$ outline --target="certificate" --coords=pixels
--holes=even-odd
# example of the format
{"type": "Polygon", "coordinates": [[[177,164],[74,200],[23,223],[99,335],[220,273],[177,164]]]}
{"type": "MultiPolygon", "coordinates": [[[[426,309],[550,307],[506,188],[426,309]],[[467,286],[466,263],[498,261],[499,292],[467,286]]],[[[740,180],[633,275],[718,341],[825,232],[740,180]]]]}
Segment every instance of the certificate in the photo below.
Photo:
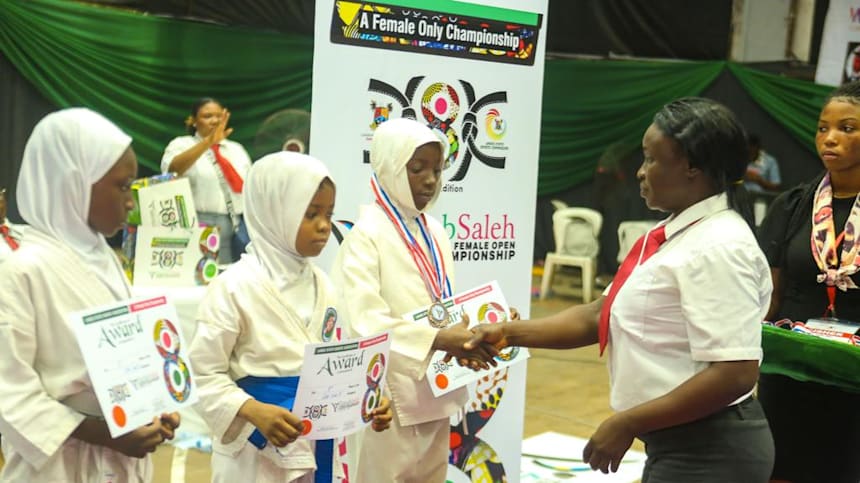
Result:
{"type": "Polygon", "coordinates": [[[162,287],[191,287],[197,285],[206,285],[218,275],[217,256],[220,246],[220,239],[217,227],[172,228],[162,227],[139,226],[136,230],[135,257],[133,268],[133,281],[135,286],[162,287]]]}
{"type": "Polygon", "coordinates": [[[141,187],[138,192],[138,203],[140,215],[140,225],[145,226],[155,226],[173,228],[191,228],[197,226],[197,215],[189,182],[187,178],[182,178],[170,181],[141,187]]]}
{"type": "MultiPolygon", "coordinates": [[[[448,315],[447,326],[462,322],[463,314],[468,314],[470,321],[470,327],[484,323],[502,323],[510,320],[510,311],[500,288],[496,280],[440,301],[448,315]]],[[[433,355],[426,372],[426,377],[433,393],[437,397],[464,386],[481,378],[487,376],[488,372],[493,372],[526,360],[529,356],[527,348],[509,347],[502,350],[496,358],[497,366],[488,370],[474,371],[468,368],[459,366],[456,361],[444,362],[446,352],[437,350],[433,355]]],[[[438,328],[437,317],[432,312],[441,310],[438,303],[409,313],[404,318],[438,328]]]]}
{"type": "Polygon", "coordinates": [[[173,412],[191,405],[198,399],[192,370],[187,355],[187,342],[182,335],[175,308],[163,297],[131,300],[68,314],[68,319],[76,335],[100,407],[112,437],[116,438],[151,422],[154,417],[167,412],[173,412]]]}
{"type": "Polygon", "coordinates": [[[371,412],[379,405],[383,392],[384,380],[387,369],[391,339],[389,331],[377,335],[334,343],[308,344],[305,348],[304,361],[292,412],[300,416],[305,427],[301,438],[316,440],[346,436],[363,428],[372,421],[371,412]]]}

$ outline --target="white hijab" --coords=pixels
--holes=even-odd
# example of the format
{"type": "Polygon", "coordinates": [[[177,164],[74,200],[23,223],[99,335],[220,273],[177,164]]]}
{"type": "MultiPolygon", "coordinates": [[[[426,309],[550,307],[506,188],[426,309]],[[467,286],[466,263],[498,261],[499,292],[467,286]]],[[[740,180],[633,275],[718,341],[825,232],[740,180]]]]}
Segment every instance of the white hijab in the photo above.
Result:
{"type": "Polygon", "coordinates": [[[103,116],[86,108],[70,108],[48,114],[35,127],[26,145],[16,191],[19,211],[23,219],[34,229],[71,248],[119,298],[128,297],[128,284],[115,255],[102,235],[91,228],[88,223],[92,188],[115,164],[131,143],[131,138],[103,116]]]}
{"type": "Polygon", "coordinates": [[[325,178],[332,179],[328,170],[322,162],[310,156],[292,152],[279,152],[265,156],[253,164],[245,181],[243,196],[245,209],[244,215],[251,242],[246,251],[256,256],[282,294],[290,285],[314,276],[307,260],[296,251],[296,241],[300,225],[310,203],[325,178]]]}
{"type": "Polygon", "coordinates": [[[436,143],[440,144],[441,160],[447,151],[447,146],[426,126],[414,120],[403,118],[397,118],[385,122],[378,126],[374,133],[370,150],[370,158],[371,166],[378,179],[381,186],[405,220],[415,219],[422,211],[429,210],[438,198],[441,190],[441,182],[431,201],[420,212],[415,206],[406,170],[406,166],[417,148],[428,143],[436,143]]]}

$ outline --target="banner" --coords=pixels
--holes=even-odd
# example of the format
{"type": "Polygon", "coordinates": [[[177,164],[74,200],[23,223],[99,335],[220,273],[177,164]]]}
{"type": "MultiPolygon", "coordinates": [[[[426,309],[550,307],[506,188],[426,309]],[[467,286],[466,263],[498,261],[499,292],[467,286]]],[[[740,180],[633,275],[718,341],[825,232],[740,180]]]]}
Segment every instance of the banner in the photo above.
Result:
{"type": "Polygon", "coordinates": [[[844,0],[831,0],[825,20],[816,73],[815,82],[819,84],[838,86],[844,83],[860,79],[860,1],[844,0]]]}
{"type": "MultiPolygon", "coordinates": [[[[311,125],[311,154],[328,164],[338,188],[336,206],[338,240],[357,217],[359,206],[371,202],[369,148],[375,127],[391,118],[411,117],[430,126],[448,145],[447,164],[443,172],[442,194],[431,213],[445,225],[454,253],[457,291],[496,279],[511,305],[528,318],[530,296],[546,23],[547,1],[521,2],[509,0],[476,3],[448,0],[394,0],[383,2],[358,2],[326,0],[316,2],[313,93],[311,125]]],[[[526,364],[521,364],[496,373],[473,386],[464,417],[452,421],[450,482],[474,481],[516,481],[520,466],[520,443],[523,425],[526,364]]],[[[338,245],[331,242],[320,259],[320,267],[329,266],[338,245]]]]}

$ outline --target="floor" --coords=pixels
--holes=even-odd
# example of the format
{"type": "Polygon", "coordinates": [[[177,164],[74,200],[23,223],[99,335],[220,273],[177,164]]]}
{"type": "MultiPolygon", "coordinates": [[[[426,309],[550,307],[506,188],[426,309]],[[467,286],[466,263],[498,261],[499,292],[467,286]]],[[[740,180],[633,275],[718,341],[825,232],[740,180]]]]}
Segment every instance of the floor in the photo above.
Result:
{"type": "MultiPolygon", "coordinates": [[[[564,433],[586,438],[590,436],[600,423],[612,413],[608,405],[608,378],[604,360],[599,358],[596,346],[564,351],[542,350],[532,350],[528,365],[526,411],[529,416],[525,421],[523,438],[549,431],[564,433]]],[[[532,298],[531,312],[532,318],[553,313],[581,302],[576,287],[576,274],[562,271],[555,277],[551,296],[542,301],[536,297],[532,298]]],[[[208,454],[190,449],[186,467],[186,482],[206,482],[210,480],[208,454]]],[[[155,483],[170,482],[170,463],[173,451],[170,446],[163,446],[154,454],[156,471],[155,483]]],[[[642,444],[637,440],[633,447],[642,451],[642,444]]],[[[539,280],[535,280],[535,287],[539,286],[539,280]]]]}

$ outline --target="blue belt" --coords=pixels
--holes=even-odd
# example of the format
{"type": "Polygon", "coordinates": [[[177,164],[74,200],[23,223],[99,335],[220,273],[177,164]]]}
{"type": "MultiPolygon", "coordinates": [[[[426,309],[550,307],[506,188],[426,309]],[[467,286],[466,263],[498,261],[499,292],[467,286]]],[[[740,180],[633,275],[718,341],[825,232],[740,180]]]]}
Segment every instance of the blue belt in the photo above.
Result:
{"type": "MultiPolygon", "coordinates": [[[[263,377],[247,376],[236,381],[238,386],[258,401],[263,403],[276,405],[287,409],[291,411],[294,404],[299,378],[298,376],[285,377],[263,377]]],[[[332,471],[333,461],[333,439],[315,441],[315,456],[317,468],[315,475],[315,483],[331,483],[333,475],[332,471]]],[[[263,449],[267,444],[267,440],[256,428],[248,439],[257,449],[263,449]]]]}

